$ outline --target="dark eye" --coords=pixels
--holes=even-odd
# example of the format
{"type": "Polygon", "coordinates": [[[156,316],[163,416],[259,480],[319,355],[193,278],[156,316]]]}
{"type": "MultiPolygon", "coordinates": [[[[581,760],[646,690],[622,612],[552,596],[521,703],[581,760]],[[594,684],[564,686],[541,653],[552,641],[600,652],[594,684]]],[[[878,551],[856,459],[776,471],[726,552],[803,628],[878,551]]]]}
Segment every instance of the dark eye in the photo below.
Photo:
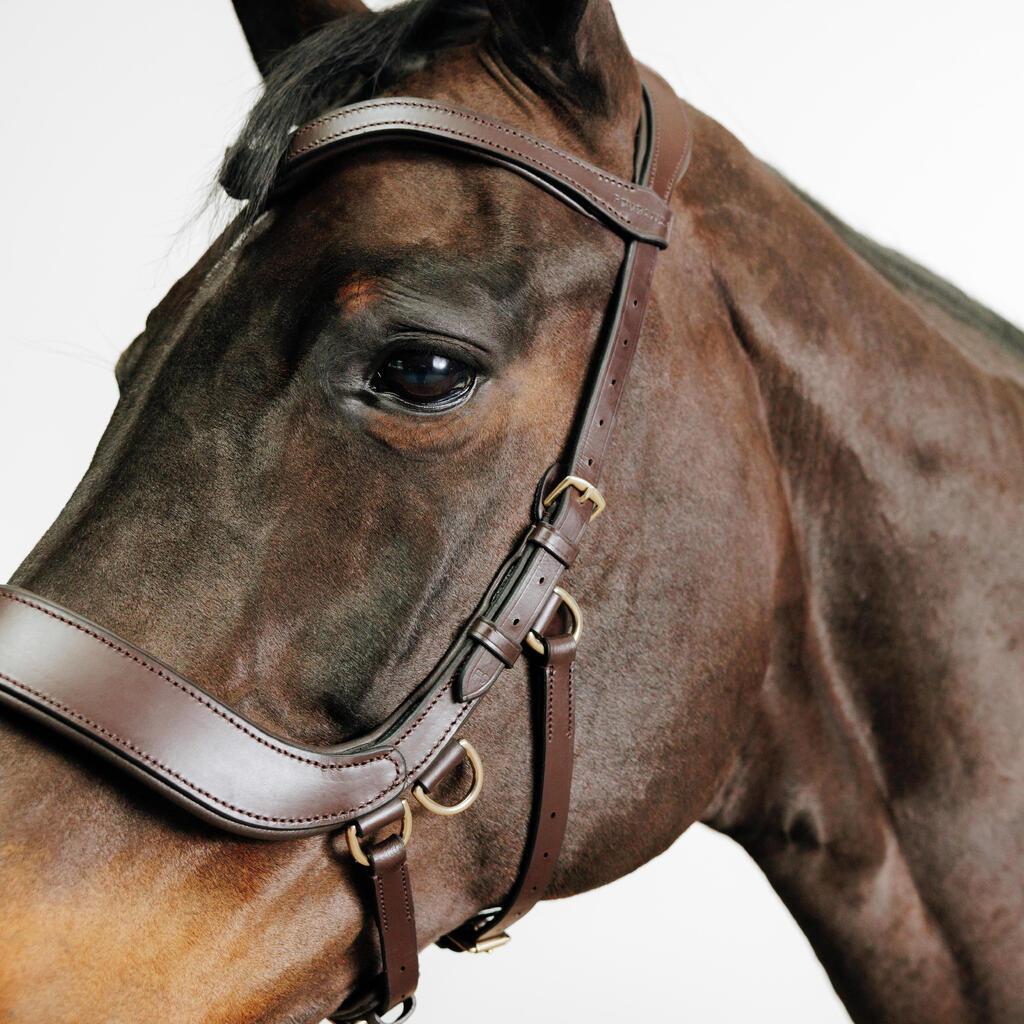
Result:
{"type": "Polygon", "coordinates": [[[469,393],[475,381],[475,371],[457,360],[436,352],[409,350],[394,353],[374,376],[369,386],[376,392],[391,394],[408,403],[423,407],[447,407],[455,404],[469,393]]]}

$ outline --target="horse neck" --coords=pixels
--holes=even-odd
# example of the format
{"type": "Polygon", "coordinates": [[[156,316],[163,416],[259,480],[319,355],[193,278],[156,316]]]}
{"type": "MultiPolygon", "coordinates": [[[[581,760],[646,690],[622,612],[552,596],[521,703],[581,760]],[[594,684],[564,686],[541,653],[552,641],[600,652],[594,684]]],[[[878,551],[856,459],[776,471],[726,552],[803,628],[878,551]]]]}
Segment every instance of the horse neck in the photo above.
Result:
{"type": "Polygon", "coordinates": [[[792,545],[786,593],[778,608],[774,651],[750,737],[706,819],[744,843],[806,931],[849,1010],[858,1021],[1021,1020],[1024,904],[1016,870],[1024,845],[1024,647],[1020,611],[1024,585],[1024,363],[952,311],[952,303],[903,292],[853,251],[842,236],[784,182],[710,121],[699,119],[695,162],[684,184],[691,234],[704,245],[737,339],[749,356],[790,514],[792,545]]]}

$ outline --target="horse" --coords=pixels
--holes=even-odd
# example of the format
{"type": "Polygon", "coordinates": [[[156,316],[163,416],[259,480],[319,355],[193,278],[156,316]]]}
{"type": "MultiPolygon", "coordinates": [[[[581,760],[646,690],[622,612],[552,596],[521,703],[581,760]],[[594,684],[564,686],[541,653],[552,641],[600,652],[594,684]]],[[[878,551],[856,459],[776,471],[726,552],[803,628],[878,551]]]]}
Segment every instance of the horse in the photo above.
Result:
{"type": "MultiPolygon", "coordinates": [[[[567,583],[588,616],[575,685],[577,763],[568,828],[549,896],[567,896],[605,883],[650,860],[697,820],[735,837],[761,866],[805,932],[855,1021],[1011,1021],[1021,1019],[1022,681],[1024,335],[941,281],[855,234],[745,151],[722,127],[690,108],[694,156],[674,196],[673,240],[662,255],[602,488],[609,501],[567,583]]],[[[80,488],[11,581],[103,624],[182,672],[265,729],[317,747],[375,729],[436,662],[519,537],[535,484],[564,449],[622,257],[622,241],[525,181],[472,158],[388,143],[349,154],[267,209],[265,202],[292,125],[368,95],[414,95],[482,111],[628,178],[642,96],[636,69],[605,0],[428,2],[371,15],[347,1],[268,6],[235,4],[268,84],[221,176],[250,205],[158,307],[117,365],[122,398],[80,488]]],[[[0,741],[4,915],[0,1008],[13,1021],[60,1015],[74,1021],[316,1021],[377,971],[377,953],[358,874],[324,837],[260,844],[203,825],[97,759],[16,715],[5,715],[0,741]]],[[[533,790],[530,680],[517,664],[471,719],[489,779],[471,813],[449,820],[419,814],[409,854],[421,944],[435,940],[508,892],[519,870],[533,790]]]]}

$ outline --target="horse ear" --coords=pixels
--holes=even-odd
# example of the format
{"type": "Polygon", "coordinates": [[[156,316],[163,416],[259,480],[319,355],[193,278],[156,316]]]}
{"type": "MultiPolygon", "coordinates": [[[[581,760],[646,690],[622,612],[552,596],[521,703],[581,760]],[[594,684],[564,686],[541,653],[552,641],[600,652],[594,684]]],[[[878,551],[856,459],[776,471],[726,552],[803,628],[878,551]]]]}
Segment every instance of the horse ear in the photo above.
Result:
{"type": "Polygon", "coordinates": [[[566,104],[588,107],[609,114],[621,99],[632,95],[637,78],[634,62],[621,35],[609,0],[488,0],[493,22],[491,43],[512,71],[533,88],[542,88],[550,95],[561,96],[566,104]]]}
{"type": "Polygon", "coordinates": [[[321,27],[348,14],[365,13],[369,10],[361,0],[233,0],[234,7],[259,70],[265,76],[276,57],[286,49],[321,27]]]}

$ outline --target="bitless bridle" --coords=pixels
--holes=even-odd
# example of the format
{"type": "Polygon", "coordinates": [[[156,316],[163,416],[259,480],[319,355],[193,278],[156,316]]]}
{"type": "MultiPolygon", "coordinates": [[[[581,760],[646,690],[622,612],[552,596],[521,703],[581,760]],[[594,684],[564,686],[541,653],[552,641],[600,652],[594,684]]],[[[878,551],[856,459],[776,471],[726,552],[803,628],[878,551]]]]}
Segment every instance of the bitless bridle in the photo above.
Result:
{"type": "Polygon", "coordinates": [[[575,560],[587,526],[606,506],[597,484],[644,316],[657,255],[669,243],[672,192],[687,167],[691,142],[685,110],[666,82],[640,66],[644,99],[633,182],[617,177],[500,121],[424,98],[389,98],[353,103],[297,128],[279,170],[282,189],[300,187],[304,170],[361,144],[409,139],[468,152],[516,172],[625,238],[626,248],[605,332],[597,345],[594,370],[557,485],[550,469],[538,487],[532,522],[516,551],[502,565],[474,614],[429,676],[375,732],[330,750],[312,749],[270,735],[150,656],[80,616],[18,588],[0,587],[0,699],[91,748],[209,823],[244,836],[272,840],[343,831],[353,859],[371,872],[383,971],[371,990],[349,1000],[330,1019],[338,1024],[373,1023],[401,1004],[399,1022],[411,1015],[418,978],[418,948],[405,848],[413,828],[408,793],[434,814],[459,814],[473,803],[483,783],[483,767],[473,746],[457,733],[502,672],[528,650],[540,723],[531,824],[518,878],[499,906],[484,910],[440,940],[446,948],[483,953],[509,941],[505,930],[540,900],[554,872],[567,821],[573,763],[572,673],[583,621],[580,607],[558,583],[575,560]],[[467,758],[475,775],[468,795],[451,807],[439,804],[430,793],[467,758]],[[399,822],[400,834],[384,834],[399,822]]]}

